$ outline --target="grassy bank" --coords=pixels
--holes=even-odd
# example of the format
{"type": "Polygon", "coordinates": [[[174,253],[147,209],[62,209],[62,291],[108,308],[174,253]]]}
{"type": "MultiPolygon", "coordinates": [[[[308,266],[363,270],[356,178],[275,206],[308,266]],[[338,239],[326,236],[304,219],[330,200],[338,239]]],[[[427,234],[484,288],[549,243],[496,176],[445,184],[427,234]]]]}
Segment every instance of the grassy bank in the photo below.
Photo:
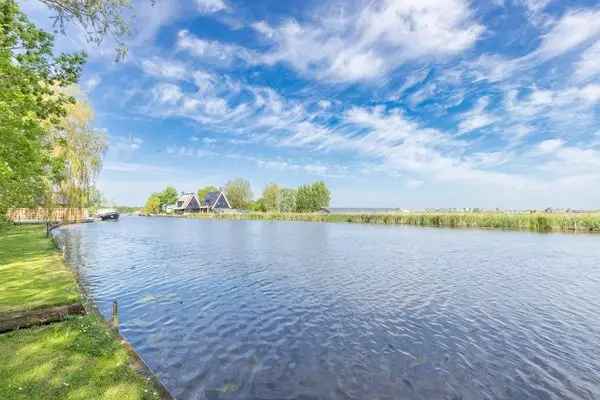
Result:
{"type": "Polygon", "coordinates": [[[71,318],[67,321],[38,328],[14,331],[0,336],[0,352],[2,359],[0,366],[0,399],[7,400],[52,399],[85,400],[92,399],[115,400],[129,400],[158,399],[159,395],[153,385],[130,367],[127,352],[94,315],[71,318]]]}
{"type": "Polygon", "coordinates": [[[600,213],[587,214],[579,213],[566,213],[562,214],[540,213],[535,214],[527,213],[408,213],[382,214],[314,214],[292,213],[259,213],[203,214],[190,214],[190,218],[210,218],[260,220],[277,220],[323,222],[336,222],[382,224],[396,224],[435,227],[472,228],[522,230],[541,232],[600,232],[600,213]]]}
{"type": "MultiPolygon", "coordinates": [[[[96,315],[71,316],[65,321],[45,326],[14,331],[0,335],[0,400],[98,399],[111,400],[143,400],[160,398],[160,392],[152,383],[132,368],[128,351],[119,343],[118,339],[96,315]]],[[[0,227],[0,317],[19,311],[46,309],[50,307],[81,301],[75,277],[65,265],[50,239],[46,238],[44,226],[0,227]]]]}
{"type": "Polygon", "coordinates": [[[37,309],[69,304],[80,301],[80,295],[73,274],[64,264],[61,256],[52,243],[45,235],[45,227],[40,225],[28,225],[26,226],[4,227],[0,233],[0,313],[37,309]]]}

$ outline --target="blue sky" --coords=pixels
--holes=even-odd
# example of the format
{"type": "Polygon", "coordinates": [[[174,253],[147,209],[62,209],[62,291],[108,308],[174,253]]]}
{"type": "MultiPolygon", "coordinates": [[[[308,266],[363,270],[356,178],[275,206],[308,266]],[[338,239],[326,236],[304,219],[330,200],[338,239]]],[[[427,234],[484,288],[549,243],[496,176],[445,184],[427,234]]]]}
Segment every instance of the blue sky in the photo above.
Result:
{"type": "MultiPolygon", "coordinates": [[[[220,185],[237,176],[249,179],[257,196],[268,182],[291,186],[322,179],[332,188],[332,206],[402,207],[416,209],[431,207],[540,208],[549,207],[600,208],[600,4],[596,1],[520,0],[473,1],[457,0],[308,1],[160,0],[151,8],[148,1],[136,2],[127,61],[114,63],[114,43],[107,39],[100,47],[90,47],[76,27],[56,39],[58,50],[86,49],[90,56],[81,84],[96,111],[95,126],[106,130],[111,144],[98,185],[108,197],[120,204],[142,205],[148,194],[170,184],[181,190],[193,190],[208,184],[220,185]]],[[[22,5],[31,18],[42,26],[49,26],[48,11],[39,3],[28,1],[22,5]]]]}

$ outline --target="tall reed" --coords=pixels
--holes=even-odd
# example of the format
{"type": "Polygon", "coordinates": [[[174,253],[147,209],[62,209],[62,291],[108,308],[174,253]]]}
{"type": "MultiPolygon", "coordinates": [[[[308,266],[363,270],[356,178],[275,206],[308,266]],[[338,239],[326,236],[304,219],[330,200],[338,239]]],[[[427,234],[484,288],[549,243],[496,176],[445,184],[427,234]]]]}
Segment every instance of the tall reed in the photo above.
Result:
{"type": "Polygon", "coordinates": [[[435,227],[470,228],[502,229],[511,230],[525,230],[539,232],[600,232],[600,213],[562,213],[558,214],[544,213],[427,213],[347,214],[295,213],[273,213],[252,212],[248,213],[191,214],[187,217],[196,218],[235,219],[254,220],[275,220],[296,221],[362,223],[375,224],[396,224],[435,227]]]}

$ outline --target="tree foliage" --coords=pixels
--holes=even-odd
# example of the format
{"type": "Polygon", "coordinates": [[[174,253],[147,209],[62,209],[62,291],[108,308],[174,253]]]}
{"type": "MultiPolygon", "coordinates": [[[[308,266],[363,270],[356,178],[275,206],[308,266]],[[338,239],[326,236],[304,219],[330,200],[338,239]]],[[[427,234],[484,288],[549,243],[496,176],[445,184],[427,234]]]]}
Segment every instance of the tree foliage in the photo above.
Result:
{"type": "Polygon", "coordinates": [[[248,206],[248,210],[255,212],[264,212],[268,211],[265,205],[264,199],[260,197],[260,199],[251,202],[248,206]]]}
{"type": "Polygon", "coordinates": [[[267,185],[263,191],[262,199],[265,211],[274,212],[279,212],[281,209],[281,188],[276,184],[272,183],[267,185]]]}
{"type": "Polygon", "coordinates": [[[329,206],[330,198],[330,192],[324,182],[319,181],[309,185],[303,185],[298,188],[296,196],[296,211],[301,212],[313,212],[329,206]]]}
{"type": "Polygon", "coordinates": [[[296,211],[296,195],[297,191],[294,189],[283,188],[285,189],[281,189],[280,198],[280,212],[292,212],[296,211]]]}
{"type": "Polygon", "coordinates": [[[165,206],[176,203],[179,196],[177,190],[172,186],[167,186],[163,191],[159,192],[152,193],[147,200],[144,207],[144,212],[148,214],[157,214],[163,212],[165,206]]]}
{"type": "Polygon", "coordinates": [[[161,212],[161,203],[160,194],[158,193],[153,193],[147,200],[144,207],[144,213],[149,214],[157,214],[161,212]]]}
{"type": "Polygon", "coordinates": [[[237,209],[246,209],[250,204],[252,200],[253,196],[250,184],[246,179],[238,178],[227,183],[225,187],[225,193],[229,201],[232,208],[237,209]]]}
{"type": "Polygon", "coordinates": [[[39,0],[51,9],[54,13],[54,25],[56,30],[64,34],[66,25],[73,22],[82,28],[86,35],[88,41],[97,45],[101,43],[107,35],[111,37],[117,42],[117,59],[123,59],[126,54],[126,48],[123,40],[129,33],[129,26],[128,22],[124,16],[132,9],[130,0],[39,0]]]}
{"type": "Polygon", "coordinates": [[[197,195],[199,200],[201,204],[203,204],[208,193],[218,191],[219,189],[218,187],[208,185],[199,189],[198,188],[197,195]]]}
{"type": "Polygon", "coordinates": [[[91,127],[91,122],[93,118],[93,111],[76,87],[71,87],[59,92],[72,93],[77,99],[76,103],[65,105],[66,115],[55,125],[50,128],[50,137],[54,145],[53,154],[63,165],[61,173],[57,178],[54,191],[55,197],[62,205],[83,208],[92,206],[97,200],[97,191],[95,187],[95,181],[102,168],[102,160],[108,144],[106,135],[102,132],[91,127]]]}
{"type": "Polygon", "coordinates": [[[57,88],[65,87],[76,82],[80,74],[85,58],[84,54],[53,55],[53,36],[36,28],[29,22],[13,0],[0,0],[0,214],[4,215],[8,208],[18,206],[31,206],[46,203],[50,197],[52,184],[63,169],[64,164],[52,154],[54,145],[47,131],[47,126],[57,124],[65,114],[65,105],[75,102],[73,97],[57,92],[57,88]]]}
{"type": "Polygon", "coordinates": [[[177,200],[179,196],[177,190],[172,186],[167,186],[162,192],[158,193],[159,201],[160,199],[160,205],[161,209],[164,206],[176,203],[177,200]]]}

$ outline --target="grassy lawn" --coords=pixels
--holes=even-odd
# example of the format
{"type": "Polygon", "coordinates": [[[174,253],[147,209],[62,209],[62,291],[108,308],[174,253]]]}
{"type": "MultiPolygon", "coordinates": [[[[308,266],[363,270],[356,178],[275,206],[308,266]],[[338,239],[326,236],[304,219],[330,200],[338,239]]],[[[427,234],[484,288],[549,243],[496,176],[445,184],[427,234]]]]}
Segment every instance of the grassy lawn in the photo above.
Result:
{"type": "Polygon", "coordinates": [[[86,400],[92,399],[111,400],[158,399],[159,397],[153,385],[130,367],[127,352],[113,337],[101,322],[94,316],[71,317],[67,321],[40,328],[22,330],[0,335],[0,400],[58,399],[73,400],[77,399],[86,400]]]}
{"type": "MultiPolygon", "coordinates": [[[[139,400],[160,399],[160,395],[153,383],[133,368],[127,351],[96,315],[70,316],[66,321],[45,326],[14,331],[0,335],[0,400],[52,400],[57,399],[74,400],[78,399],[123,400],[139,400]]],[[[56,251],[51,240],[45,237],[45,228],[41,226],[15,226],[0,225],[0,313],[29,310],[74,303],[81,299],[73,274],[64,264],[60,253],[56,251]]]]}
{"type": "Polygon", "coordinates": [[[45,227],[37,224],[27,226],[3,226],[0,231],[0,313],[36,309],[75,303],[80,300],[79,292],[72,272],[65,266],[61,257],[51,241],[45,237],[45,227]]]}

